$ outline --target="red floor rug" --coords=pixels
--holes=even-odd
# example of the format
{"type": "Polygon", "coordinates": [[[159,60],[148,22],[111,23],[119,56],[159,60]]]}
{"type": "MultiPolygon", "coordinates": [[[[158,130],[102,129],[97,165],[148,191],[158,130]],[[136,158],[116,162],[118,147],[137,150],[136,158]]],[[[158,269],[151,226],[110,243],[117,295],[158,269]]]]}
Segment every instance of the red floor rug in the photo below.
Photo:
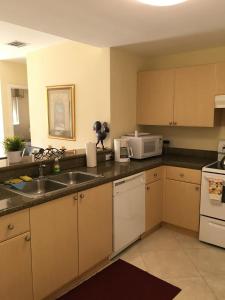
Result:
{"type": "Polygon", "coordinates": [[[178,288],[126,262],[122,260],[118,260],[82,284],[58,299],[63,300],[172,300],[181,290],[178,288]]]}

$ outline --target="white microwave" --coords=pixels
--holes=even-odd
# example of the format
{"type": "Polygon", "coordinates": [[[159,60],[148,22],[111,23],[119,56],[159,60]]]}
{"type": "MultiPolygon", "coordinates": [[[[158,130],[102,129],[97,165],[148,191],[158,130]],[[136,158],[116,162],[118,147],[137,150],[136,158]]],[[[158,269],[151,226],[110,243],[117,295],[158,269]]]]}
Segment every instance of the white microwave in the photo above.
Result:
{"type": "Polygon", "coordinates": [[[134,137],[128,136],[121,137],[128,140],[129,147],[131,148],[132,152],[132,158],[138,159],[142,159],[159,155],[163,154],[162,153],[163,140],[162,136],[150,135],[146,136],[141,136],[137,137],[133,136],[134,137]]]}

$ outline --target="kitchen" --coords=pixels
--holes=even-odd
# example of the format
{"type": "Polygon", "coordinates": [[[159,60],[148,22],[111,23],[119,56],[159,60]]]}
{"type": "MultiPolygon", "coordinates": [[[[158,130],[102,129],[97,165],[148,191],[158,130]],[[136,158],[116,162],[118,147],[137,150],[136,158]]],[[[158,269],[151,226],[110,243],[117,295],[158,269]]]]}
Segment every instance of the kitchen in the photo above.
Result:
{"type": "MultiPolygon", "coordinates": [[[[9,61],[1,59],[0,69],[4,138],[12,136],[12,124],[8,121],[12,113],[7,94],[8,85],[27,86],[29,95],[31,145],[36,147],[66,149],[64,157],[59,159],[60,174],[53,175],[54,161],[44,160],[44,176],[55,182],[54,190],[33,198],[1,187],[0,216],[0,252],[1,278],[0,291],[1,299],[54,299],[67,296],[68,291],[88,291],[88,280],[99,280],[93,275],[97,272],[105,281],[107,268],[128,262],[120,268],[134,266],[145,271],[136,276],[152,275],[165,282],[165,289],[176,289],[170,299],[224,299],[225,259],[223,224],[223,198],[218,197],[222,195],[223,179],[219,164],[211,168],[206,166],[218,160],[218,153],[223,156],[223,144],[218,142],[225,139],[224,108],[216,108],[219,95],[225,95],[225,41],[214,38],[208,32],[208,38],[200,40],[195,36],[166,41],[155,50],[152,42],[148,42],[107,48],[90,45],[61,38],[57,42],[28,53],[21,61],[9,61]],[[49,136],[46,87],[75,85],[74,139],[53,138],[49,136]],[[96,120],[108,123],[110,131],[104,141],[107,150],[97,150],[97,166],[86,167],[85,143],[96,143],[96,136],[92,126],[96,120]],[[124,135],[132,133],[141,144],[146,139],[140,136],[142,132],[151,133],[147,138],[157,136],[164,140],[158,152],[150,150],[146,159],[133,158],[135,148],[124,135]],[[1,69],[5,64],[7,70],[23,69],[28,79],[25,83],[5,77],[1,69]],[[209,199],[209,182],[202,183],[206,173],[209,178],[219,180],[217,200],[209,199]],[[116,159],[118,152],[114,146],[115,138],[121,143],[126,162],[121,162],[116,159]],[[64,183],[53,177],[73,172],[64,176],[64,183]],[[72,184],[66,181],[70,175],[75,177],[72,184]],[[209,222],[200,222],[200,215],[209,222]],[[123,198],[125,184],[126,190],[127,197],[123,198]],[[210,206],[205,209],[203,200],[210,206]],[[215,214],[210,212],[216,207],[215,214]],[[116,242],[121,242],[117,249],[116,242]],[[110,158],[112,153],[116,160],[110,158]]],[[[0,177],[1,183],[22,176],[38,178],[40,174],[40,162],[27,161],[33,155],[25,156],[20,163],[8,165],[7,160],[1,159],[0,177]]],[[[135,293],[135,288],[128,288],[124,279],[124,290],[129,300],[131,292],[135,293]]],[[[158,292],[154,290],[155,299],[165,299],[158,292]]],[[[97,299],[104,299],[99,288],[97,299]]],[[[115,278],[114,286],[116,294],[118,283],[115,278]]],[[[139,294],[142,288],[137,286],[139,294]]],[[[152,144],[145,148],[152,149],[152,144]]]]}

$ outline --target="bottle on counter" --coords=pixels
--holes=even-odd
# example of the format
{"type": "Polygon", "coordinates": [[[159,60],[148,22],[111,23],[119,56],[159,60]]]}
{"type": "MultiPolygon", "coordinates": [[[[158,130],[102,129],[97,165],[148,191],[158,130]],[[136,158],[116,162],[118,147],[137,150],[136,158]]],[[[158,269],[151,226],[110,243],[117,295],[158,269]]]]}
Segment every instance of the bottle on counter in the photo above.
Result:
{"type": "Polygon", "coordinates": [[[60,168],[59,159],[57,158],[55,158],[55,161],[53,167],[53,173],[56,174],[60,173],[60,168]]]}

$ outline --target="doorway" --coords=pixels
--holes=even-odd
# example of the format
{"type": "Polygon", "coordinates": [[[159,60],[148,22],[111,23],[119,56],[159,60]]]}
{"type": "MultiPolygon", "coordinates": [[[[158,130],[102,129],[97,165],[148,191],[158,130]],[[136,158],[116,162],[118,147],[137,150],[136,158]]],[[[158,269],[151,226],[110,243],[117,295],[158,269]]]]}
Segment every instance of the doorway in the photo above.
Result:
{"type": "Polygon", "coordinates": [[[3,145],[4,137],[4,122],[3,117],[2,102],[2,96],[1,85],[1,81],[0,83],[0,158],[4,156],[4,149],[3,145]]]}
{"type": "Polygon", "coordinates": [[[26,88],[16,87],[12,87],[11,85],[10,89],[12,113],[12,124],[13,134],[14,136],[18,136],[24,140],[25,141],[27,145],[29,145],[31,140],[30,129],[30,123],[29,106],[28,91],[26,88]]]}

